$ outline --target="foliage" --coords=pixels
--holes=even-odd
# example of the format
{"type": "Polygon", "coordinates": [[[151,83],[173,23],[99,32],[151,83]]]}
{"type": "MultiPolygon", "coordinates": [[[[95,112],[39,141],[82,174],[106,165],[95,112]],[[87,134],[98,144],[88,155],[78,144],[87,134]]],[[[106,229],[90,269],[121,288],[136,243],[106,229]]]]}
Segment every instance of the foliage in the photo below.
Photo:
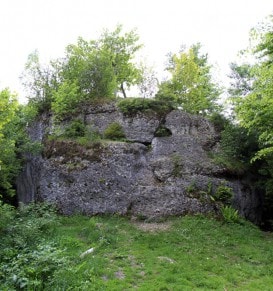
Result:
{"type": "Polygon", "coordinates": [[[40,146],[36,143],[31,142],[26,133],[26,124],[31,121],[34,115],[32,110],[25,107],[19,106],[15,95],[11,93],[8,89],[6,89],[0,92],[0,193],[5,201],[9,200],[15,194],[14,187],[14,182],[17,175],[21,168],[23,156],[22,156],[24,152],[30,152],[34,153],[40,150],[40,146]]]}
{"type": "Polygon", "coordinates": [[[65,119],[65,117],[75,114],[77,112],[77,108],[81,101],[82,97],[80,93],[79,87],[76,82],[69,83],[65,81],[59,86],[58,90],[53,93],[54,98],[53,99],[52,105],[52,109],[55,115],[55,121],[61,120],[65,119]]]}
{"type": "Polygon", "coordinates": [[[220,202],[226,205],[231,203],[231,200],[234,194],[232,188],[231,188],[224,184],[222,184],[218,186],[213,196],[215,200],[220,202]]]}
{"type": "Polygon", "coordinates": [[[260,150],[257,152],[253,158],[254,161],[261,158],[269,156],[273,153],[272,126],[272,121],[273,105],[271,96],[273,92],[273,81],[272,77],[273,71],[273,65],[269,68],[262,66],[256,69],[256,80],[254,83],[255,90],[249,94],[243,99],[238,100],[236,105],[236,110],[238,118],[243,126],[250,131],[253,130],[257,131],[259,139],[260,150]]]}
{"type": "Polygon", "coordinates": [[[171,111],[173,108],[172,104],[170,103],[159,100],[154,99],[136,98],[125,98],[127,99],[120,100],[117,104],[118,108],[125,114],[130,115],[134,115],[140,112],[148,113],[150,112],[154,112],[163,115],[171,111]]]}
{"type": "Polygon", "coordinates": [[[86,130],[84,136],[81,136],[77,138],[77,142],[81,145],[87,147],[87,148],[92,144],[93,146],[96,145],[100,144],[102,137],[98,131],[94,130],[91,128],[86,128],[86,130]]]}
{"type": "Polygon", "coordinates": [[[51,109],[51,103],[53,99],[53,94],[56,89],[58,85],[58,75],[53,62],[48,65],[41,64],[38,51],[36,50],[28,56],[28,59],[25,65],[25,69],[21,77],[23,86],[28,93],[29,102],[36,106],[39,112],[47,111],[51,109]]]}
{"type": "Polygon", "coordinates": [[[5,230],[12,221],[14,217],[15,213],[14,208],[10,205],[2,202],[0,198],[0,234],[5,230]]]}
{"type": "Polygon", "coordinates": [[[77,119],[78,120],[73,120],[65,129],[65,131],[63,135],[64,137],[71,138],[83,137],[84,136],[86,132],[86,128],[83,122],[82,121],[77,119]]]}
{"type": "Polygon", "coordinates": [[[15,114],[18,107],[17,97],[8,90],[10,89],[5,89],[0,92],[0,139],[2,136],[3,138],[3,134],[1,131],[2,131],[4,126],[10,122],[13,118],[15,114]]]}
{"type": "Polygon", "coordinates": [[[77,111],[86,109],[86,105],[98,100],[112,99],[120,90],[126,98],[126,89],[138,82],[140,75],[140,71],[132,61],[136,52],[142,47],[137,44],[139,38],[134,31],[122,34],[122,26],[119,26],[112,32],[105,30],[98,40],[87,41],[79,37],[77,44],[72,44],[66,47],[66,55],[64,59],[59,61],[58,68],[59,68],[60,84],[57,90],[53,94],[54,99],[52,107],[57,119],[63,119],[69,114],[75,114],[77,111]]]}
{"type": "Polygon", "coordinates": [[[120,140],[125,138],[125,134],[123,129],[121,125],[117,122],[116,122],[109,124],[107,128],[106,128],[104,132],[104,136],[106,139],[115,140],[120,140]]]}
{"type": "Polygon", "coordinates": [[[34,204],[27,206],[23,206],[16,211],[5,205],[0,205],[1,221],[4,215],[9,222],[4,224],[1,229],[0,256],[1,265],[0,266],[0,284],[3,290],[25,289],[30,290],[42,290],[44,285],[56,270],[63,266],[66,261],[63,257],[63,251],[57,248],[53,240],[47,241],[48,237],[54,233],[57,219],[54,209],[52,205],[42,204],[34,204]]]}
{"type": "Polygon", "coordinates": [[[220,164],[226,167],[227,170],[232,174],[241,175],[245,173],[250,170],[253,166],[250,162],[253,155],[258,148],[258,144],[257,137],[255,132],[250,133],[243,127],[239,125],[234,124],[230,121],[226,120],[223,125],[219,124],[222,128],[220,136],[220,149],[214,157],[215,161],[220,164]]]}
{"type": "Polygon", "coordinates": [[[226,223],[236,223],[240,222],[240,218],[238,212],[238,210],[235,210],[233,207],[229,206],[223,206],[221,209],[221,213],[223,218],[226,223]]]}
{"type": "Polygon", "coordinates": [[[213,123],[214,127],[218,133],[222,132],[229,121],[228,120],[224,115],[218,112],[213,112],[208,118],[209,121],[213,123]]]}
{"type": "Polygon", "coordinates": [[[72,85],[74,89],[83,100],[91,100],[95,98],[113,97],[116,85],[116,80],[112,66],[110,53],[106,50],[96,41],[92,40],[88,42],[82,38],[79,38],[77,44],[68,45],[66,49],[66,55],[61,65],[60,75],[62,82],[68,83],[66,86],[72,85]]]}
{"type": "Polygon", "coordinates": [[[229,76],[230,77],[232,81],[230,85],[230,87],[228,91],[230,95],[233,98],[245,96],[251,92],[254,79],[254,78],[251,65],[244,63],[240,65],[239,65],[235,63],[231,63],[230,65],[231,73],[229,76]]]}
{"type": "Polygon", "coordinates": [[[117,84],[117,88],[122,94],[125,99],[126,97],[126,88],[130,89],[130,86],[138,83],[140,79],[141,75],[141,70],[134,64],[133,60],[136,54],[142,46],[142,45],[138,43],[139,37],[135,30],[130,31],[126,33],[122,34],[122,25],[117,25],[116,29],[112,32],[105,30],[98,42],[102,49],[106,51],[109,54],[112,67],[115,77],[117,84]]]}
{"type": "Polygon", "coordinates": [[[264,210],[269,211],[273,206],[267,205],[272,200],[268,197],[273,195],[273,189],[271,181],[273,180],[273,173],[272,169],[273,157],[273,103],[272,99],[273,91],[273,60],[272,56],[273,26],[273,21],[272,16],[268,22],[260,23],[251,33],[251,44],[248,50],[244,51],[244,55],[251,56],[255,61],[250,64],[246,64],[236,67],[237,72],[240,72],[240,78],[234,78],[237,85],[236,92],[231,91],[233,94],[231,99],[233,103],[236,121],[242,127],[246,130],[251,140],[254,132],[256,136],[256,145],[251,152],[249,159],[256,171],[256,177],[259,177],[261,186],[263,185],[263,190],[266,194],[264,210]],[[265,176],[262,179],[261,175],[265,176]]]}
{"type": "Polygon", "coordinates": [[[76,44],[71,44],[66,47],[65,56],[56,60],[52,61],[46,66],[41,64],[37,50],[29,55],[22,78],[23,85],[28,92],[29,101],[37,108],[39,112],[47,111],[52,109],[57,120],[63,120],[67,115],[74,114],[79,109],[84,110],[86,104],[89,104],[97,100],[112,99],[120,92],[126,98],[126,90],[132,86],[140,82],[142,71],[134,62],[135,55],[142,46],[138,43],[139,37],[134,30],[123,33],[121,25],[118,25],[113,32],[105,30],[97,40],[93,40],[87,41],[80,37],[76,44]]]}
{"type": "MultiPolygon", "coordinates": [[[[242,126],[246,128],[250,132],[254,131],[257,132],[260,148],[251,159],[254,160],[270,157],[273,152],[272,131],[272,111],[273,105],[271,96],[273,92],[273,63],[271,47],[271,42],[273,38],[272,30],[273,31],[272,18],[270,22],[266,24],[268,25],[262,24],[252,31],[252,39],[256,39],[254,46],[250,49],[257,61],[253,66],[247,65],[247,77],[251,76],[252,78],[251,86],[248,86],[248,90],[244,92],[244,85],[239,85],[239,91],[246,93],[244,94],[240,94],[233,99],[235,106],[236,117],[242,126]]],[[[236,68],[243,68],[239,66],[236,68]]]]}
{"type": "Polygon", "coordinates": [[[171,75],[171,79],[163,82],[159,85],[159,91],[157,94],[157,98],[162,99],[169,97],[175,101],[177,105],[182,107],[188,113],[206,115],[218,110],[218,106],[216,102],[220,94],[220,91],[216,84],[213,83],[210,71],[211,69],[207,62],[207,55],[200,55],[200,44],[195,44],[187,51],[182,51],[178,54],[170,54],[169,66],[167,68],[171,75]]]}

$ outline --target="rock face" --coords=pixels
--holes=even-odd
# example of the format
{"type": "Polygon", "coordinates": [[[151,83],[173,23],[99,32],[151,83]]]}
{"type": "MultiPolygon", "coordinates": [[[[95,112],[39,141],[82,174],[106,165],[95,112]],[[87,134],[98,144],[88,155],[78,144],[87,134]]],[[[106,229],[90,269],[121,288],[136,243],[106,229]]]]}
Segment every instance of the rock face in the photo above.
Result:
{"type": "MultiPolygon", "coordinates": [[[[225,169],[215,165],[210,157],[209,152],[214,150],[217,142],[217,135],[212,124],[205,119],[177,110],[172,111],[162,118],[155,114],[146,114],[140,113],[133,117],[125,116],[113,105],[92,109],[83,117],[87,125],[101,133],[113,122],[118,122],[124,130],[128,142],[104,141],[96,142],[84,147],[72,141],[44,141],[45,150],[42,156],[29,159],[17,181],[19,201],[26,203],[33,201],[47,201],[55,203],[62,213],[66,214],[81,213],[92,215],[106,213],[126,214],[150,218],[172,215],[183,215],[187,213],[206,213],[218,210],[210,195],[214,194],[219,186],[224,185],[233,189],[234,194],[233,203],[241,215],[257,223],[260,219],[260,199],[256,192],[238,179],[224,177],[225,169]],[[163,127],[169,134],[157,136],[157,130],[163,127]]],[[[30,129],[30,134],[33,139],[43,140],[46,132],[50,132],[51,124],[41,120],[30,129]]]]}

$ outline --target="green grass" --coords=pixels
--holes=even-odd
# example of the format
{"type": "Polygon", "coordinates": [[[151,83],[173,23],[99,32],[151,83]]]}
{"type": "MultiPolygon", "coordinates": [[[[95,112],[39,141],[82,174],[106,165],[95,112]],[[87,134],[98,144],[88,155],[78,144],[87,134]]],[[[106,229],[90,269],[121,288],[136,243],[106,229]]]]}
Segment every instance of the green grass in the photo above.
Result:
{"type": "Polygon", "coordinates": [[[273,290],[273,234],[265,233],[249,223],[245,222],[238,224],[227,224],[213,219],[200,216],[171,218],[158,224],[134,222],[118,216],[96,217],[75,216],[71,217],[60,216],[53,232],[48,232],[45,239],[60,250],[65,263],[57,266],[41,287],[25,289],[26,290],[165,290],[273,290]],[[94,248],[94,252],[81,258],[80,255],[89,248],[94,248]],[[164,226],[163,231],[158,227],[164,226]]]}

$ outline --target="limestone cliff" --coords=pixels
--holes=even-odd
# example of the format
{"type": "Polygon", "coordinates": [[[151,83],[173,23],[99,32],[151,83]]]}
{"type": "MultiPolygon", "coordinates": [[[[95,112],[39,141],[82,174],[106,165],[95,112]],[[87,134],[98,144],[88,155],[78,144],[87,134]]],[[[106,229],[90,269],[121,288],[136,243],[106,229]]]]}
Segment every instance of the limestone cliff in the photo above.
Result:
{"type": "Polygon", "coordinates": [[[257,223],[260,219],[260,197],[249,185],[238,178],[225,178],[225,169],[214,163],[209,154],[216,148],[218,137],[212,124],[206,119],[188,114],[179,110],[174,110],[162,117],[152,113],[147,114],[139,113],[134,116],[126,116],[119,111],[114,104],[90,108],[88,112],[79,117],[89,126],[101,133],[113,122],[118,122],[122,127],[125,133],[127,142],[107,141],[97,142],[84,147],[73,141],[45,140],[45,134],[51,130],[51,125],[49,119],[42,119],[34,124],[29,131],[33,139],[43,140],[45,148],[43,154],[38,157],[29,157],[17,182],[19,200],[26,203],[33,201],[47,201],[54,202],[63,214],[81,213],[90,214],[114,213],[135,215],[149,218],[172,215],[182,215],[188,213],[205,213],[217,210],[209,194],[213,195],[220,185],[225,185],[233,189],[234,195],[232,204],[239,210],[241,215],[257,223]],[[159,128],[163,128],[169,133],[162,137],[157,134],[159,128]]]}

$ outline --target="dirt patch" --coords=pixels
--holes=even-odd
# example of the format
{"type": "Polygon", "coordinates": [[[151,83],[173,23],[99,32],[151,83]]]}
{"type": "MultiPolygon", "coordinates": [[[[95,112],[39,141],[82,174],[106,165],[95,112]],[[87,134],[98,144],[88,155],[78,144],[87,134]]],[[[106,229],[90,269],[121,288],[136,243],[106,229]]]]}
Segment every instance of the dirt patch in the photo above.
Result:
{"type": "Polygon", "coordinates": [[[43,154],[47,159],[62,156],[61,164],[65,164],[73,159],[78,157],[82,159],[85,159],[92,162],[101,162],[101,156],[105,151],[104,145],[100,142],[90,142],[88,145],[84,146],[73,140],[58,140],[46,140],[43,154]]]}
{"type": "Polygon", "coordinates": [[[172,223],[170,222],[154,223],[138,222],[134,222],[134,225],[139,229],[143,231],[150,232],[157,232],[166,231],[170,229],[172,225],[172,223]]]}
{"type": "Polygon", "coordinates": [[[123,271],[120,269],[118,270],[120,271],[115,272],[115,276],[116,278],[121,280],[125,279],[125,275],[123,271]]]}
{"type": "Polygon", "coordinates": [[[165,261],[171,263],[169,264],[173,264],[176,262],[174,260],[168,257],[163,257],[161,256],[157,258],[161,261],[165,261]]]}

